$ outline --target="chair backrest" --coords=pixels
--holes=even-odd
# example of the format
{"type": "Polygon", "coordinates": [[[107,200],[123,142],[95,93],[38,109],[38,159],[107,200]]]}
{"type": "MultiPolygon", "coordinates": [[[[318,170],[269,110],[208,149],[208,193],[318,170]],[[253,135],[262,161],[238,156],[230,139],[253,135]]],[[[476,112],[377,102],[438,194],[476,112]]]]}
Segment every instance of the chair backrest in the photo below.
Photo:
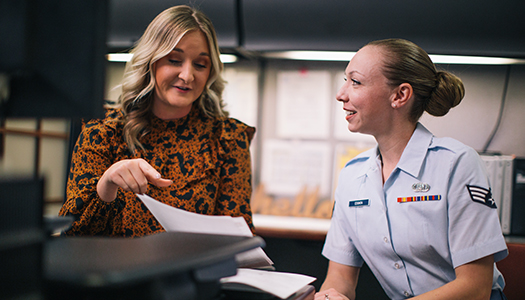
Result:
{"type": "Polygon", "coordinates": [[[506,258],[496,263],[498,268],[503,275],[505,280],[505,285],[504,292],[508,300],[516,300],[525,299],[525,244],[517,243],[507,243],[509,254],[506,258]]]}

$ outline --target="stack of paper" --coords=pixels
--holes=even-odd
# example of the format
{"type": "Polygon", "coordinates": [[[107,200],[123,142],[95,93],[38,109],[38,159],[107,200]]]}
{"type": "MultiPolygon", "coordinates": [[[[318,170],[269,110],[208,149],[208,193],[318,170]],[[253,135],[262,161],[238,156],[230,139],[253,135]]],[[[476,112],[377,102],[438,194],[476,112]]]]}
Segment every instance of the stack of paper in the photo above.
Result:
{"type": "Polygon", "coordinates": [[[511,220],[513,188],[514,163],[515,157],[506,155],[480,155],[485,164],[487,170],[492,193],[493,198],[497,207],[498,213],[503,234],[510,234],[511,230],[511,220]]]}
{"type": "MultiPolygon", "coordinates": [[[[208,234],[244,236],[252,236],[252,233],[243,217],[204,215],[190,212],[167,205],[156,200],[146,195],[136,194],[143,202],[166,231],[177,232],[184,232],[208,234]]],[[[236,258],[239,267],[271,267],[273,263],[263,250],[259,247],[237,255],[236,258]]]]}
{"type": "Polygon", "coordinates": [[[273,295],[281,299],[287,299],[294,295],[303,289],[317,278],[300,274],[281,272],[260,270],[248,269],[238,269],[237,275],[221,279],[222,288],[225,290],[266,293],[273,295]]]}

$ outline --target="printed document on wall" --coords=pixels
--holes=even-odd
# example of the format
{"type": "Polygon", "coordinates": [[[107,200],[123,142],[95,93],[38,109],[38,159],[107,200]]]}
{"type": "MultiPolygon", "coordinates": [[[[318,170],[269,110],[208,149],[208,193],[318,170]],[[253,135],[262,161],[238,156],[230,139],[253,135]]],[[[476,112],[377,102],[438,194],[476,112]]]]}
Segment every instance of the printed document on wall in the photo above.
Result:
{"type": "Polygon", "coordinates": [[[331,148],[329,144],[322,142],[289,141],[277,140],[268,140],[264,143],[263,150],[262,180],[268,193],[275,195],[295,195],[301,191],[305,187],[310,190],[314,190],[318,188],[320,196],[326,196],[330,195],[331,148]]]}
{"type": "Polygon", "coordinates": [[[253,71],[246,71],[226,68],[222,75],[227,82],[223,94],[226,105],[225,109],[229,112],[230,117],[235,118],[251,126],[257,126],[258,77],[257,73],[253,71]]]}
{"type": "Polygon", "coordinates": [[[282,71],[277,74],[276,97],[277,135],[282,138],[313,138],[324,139],[329,137],[329,118],[331,102],[335,101],[331,91],[331,77],[329,71],[318,71],[299,70],[295,71],[282,71]]]}

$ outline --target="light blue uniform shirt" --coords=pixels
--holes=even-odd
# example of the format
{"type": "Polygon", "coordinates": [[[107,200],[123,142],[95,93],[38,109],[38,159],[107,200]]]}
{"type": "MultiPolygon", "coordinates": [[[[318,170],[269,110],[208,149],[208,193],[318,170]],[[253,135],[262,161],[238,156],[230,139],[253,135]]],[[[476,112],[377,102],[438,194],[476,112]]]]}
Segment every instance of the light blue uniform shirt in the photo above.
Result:
{"type": "MultiPolygon", "coordinates": [[[[507,255],[506,244],[500,228],[497,212],[490,197],[484,197],[490,188],[482,160],[474,150],[451,138],[436,138],[419,122],[397,165],[383,186],[380,157],[377,147],[361,154],[350,161],[341,172],[335,195],[335,204],[331,224],[322,253],[327,259],[341,264],[359,267],[366,262],[389,297],[393,299],[402,299],[418,295],[437,288],[455,279],[454,268],[492,254],[497,262],[507,255]]],[[[498,270],[494,267],[493,289],[503,289],[504,281],[498,270]]]]}

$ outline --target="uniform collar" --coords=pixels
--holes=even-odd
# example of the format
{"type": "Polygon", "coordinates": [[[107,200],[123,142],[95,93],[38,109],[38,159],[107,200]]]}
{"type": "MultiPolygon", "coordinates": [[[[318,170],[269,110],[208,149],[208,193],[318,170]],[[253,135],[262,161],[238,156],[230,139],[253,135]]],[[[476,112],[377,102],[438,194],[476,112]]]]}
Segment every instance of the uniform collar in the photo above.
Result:
{"type": "Polygon", "coordinates": [[[415,130],[412,136],[404,150],[399,162],[398,163],[397,168],[413,176],[414,177],[418,177],[424,160],[427,154],[430,145],[431,145],[433,137],[432,133],[427,129],[420,123],[418,122],[415,130]]]}
{"type": "MultiPolygon", "coordinates": [[[[397,165],[397,168],[415,177],[419,175],[422,165],[433,139],[433,134],[420,123],[417,123],[416,127],[397,165]]],[[[357,177],[363,176],[381,169],[381,161],[379,148],[377,146],[358,155],[348,163],[346,166],[359,161],[367,160],[368,162],[365,167],[361,169],[361,171],[354,170],[354,175],[357,177]]]]}

